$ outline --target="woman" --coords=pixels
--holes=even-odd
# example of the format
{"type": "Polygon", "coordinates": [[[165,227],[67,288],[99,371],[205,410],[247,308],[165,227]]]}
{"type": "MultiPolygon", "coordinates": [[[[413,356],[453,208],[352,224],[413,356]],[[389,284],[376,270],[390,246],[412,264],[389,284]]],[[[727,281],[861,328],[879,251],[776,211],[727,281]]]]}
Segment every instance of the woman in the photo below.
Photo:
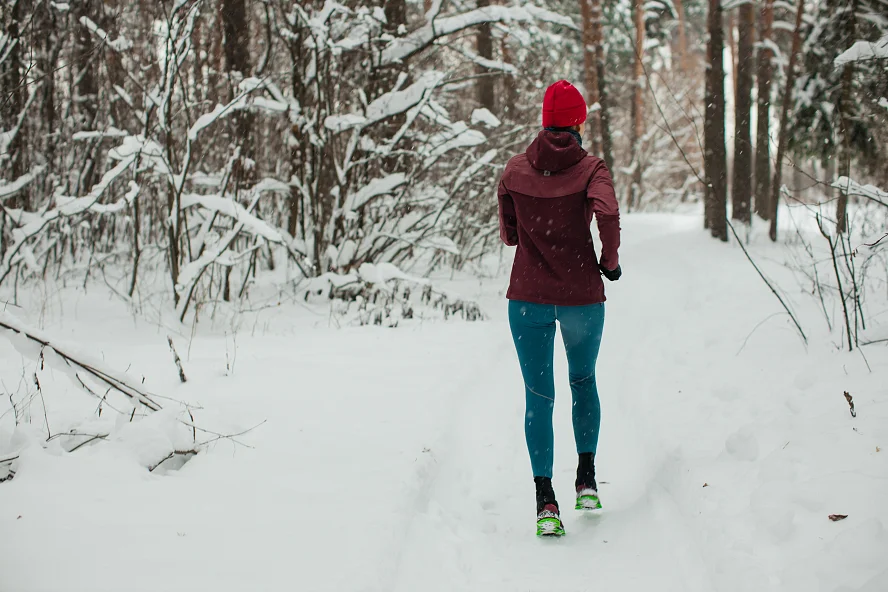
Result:
{"type": "Polygon", "coordinates": [[[505,244],[517,247],[508,292],[510,325],[525,384],[526,405],[525,432],[536,488],[538,535],[564,535],[564,530],[552,485],[553,445],[552,413],[554,404],[553,347],[557,319],[566,350],[573,401],[573,426],[578,458],[576,485],[576,509],[600,509],[594,466],[600,423],[600,406],[594,371],[603,331],[605,294],[601,275],[614,282],[622,276],[617,254],[620,240],[619,211],[610,173],[601,159],[588,153],[580,146],[588,109],[580,92],[567,81],[558,81],[545,91],[542,113],[543,129],[525,152],[509,160],[498,188],[500,235],[505,244]],[[596,219],[603,252],[597,260],[590,227],[593,215],[596,219]]]}

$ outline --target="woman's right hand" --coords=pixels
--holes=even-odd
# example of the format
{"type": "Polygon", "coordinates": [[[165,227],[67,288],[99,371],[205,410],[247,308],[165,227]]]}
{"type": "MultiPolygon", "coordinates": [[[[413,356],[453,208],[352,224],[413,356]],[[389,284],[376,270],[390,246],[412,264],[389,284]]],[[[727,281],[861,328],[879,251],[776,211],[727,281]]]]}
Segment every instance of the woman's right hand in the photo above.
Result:
{"type": "Polygon", "coordinates": [[[608,270],[603,266],[599,265],[600,271],[609,281],[615,281],[619,280],[622,274],[621,268],[619,264],[614,270],[608,270]]]}

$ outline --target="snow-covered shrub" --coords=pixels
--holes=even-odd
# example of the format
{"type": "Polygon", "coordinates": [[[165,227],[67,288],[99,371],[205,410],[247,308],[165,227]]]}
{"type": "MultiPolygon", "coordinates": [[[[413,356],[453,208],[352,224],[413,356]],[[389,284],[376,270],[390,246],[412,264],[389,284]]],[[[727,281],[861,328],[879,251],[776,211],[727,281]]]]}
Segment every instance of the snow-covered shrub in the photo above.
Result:
{"type": "Polygon", "coordinates": [[[303,299],[308,302],[330,302],[332,312],[347,323],[396,327],[403,321],[418,319],[444,319],[457,318],[467,321],[483,320],[485,316],[477,303],[434,288],[430,281],[403,273],[395,265],[383,263],[376,265],[367,263],[362,265],[356,273],[342,275],[330,272],[312,280],[303,290],[303,299]]]}

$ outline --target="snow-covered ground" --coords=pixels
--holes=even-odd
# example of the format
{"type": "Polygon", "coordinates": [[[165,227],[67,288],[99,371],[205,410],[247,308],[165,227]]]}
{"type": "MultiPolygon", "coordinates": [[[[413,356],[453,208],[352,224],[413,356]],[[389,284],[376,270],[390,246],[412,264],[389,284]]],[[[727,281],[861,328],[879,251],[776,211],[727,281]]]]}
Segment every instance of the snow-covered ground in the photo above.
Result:
{"type": "MultiPolygon", "coordinates": [[[[505,317],[505,278],[453,281],[452,287],[481,302],[489,322],[414,322],[397,328],[334,328],[323,309],[289,306],[260,313],[231,331],[181,328],[173,335],[189,381],[180,385],[166,341],[168,330],[134,319],[117,299],[65,290],[41,310],[9,310],[103,359],[106,365],[144,379],[149,391],[200,405],[194,423],[230,435],[263,423],[234,442],[222,438],[177,471],[151,475],[143,466],[182,436],[181,430],[164,438],[164,416],[114,425],[111,440],[64,453],[57,439],[41,447],[47,435],[41,400],[31,402],[32,423],[15,430],[12,413],[0,418],[0,458],[19,452],[16,477],[0,485],[0,588],[1,592],[242,591],[287,589],[342,592],[525,591],[839,591],[884,592],[888,580],[888,347],[871,346],[862,354],[838,351],[826,334],[822,313],[779,263],[783,251],[757,240],[752,251],[768,274],[781,281],[811,340],[807,348],[737,246],[717,243],[700,231],[696,216],[641,215],[624,220],[623,280],[608,287],[607,323],[598,372],[604,412],[598,466],[604,512],[585,517],[570,510],[575,467],[566,364],[557,348],[556,490],[565,509],[566,538],[540,541],[534,535],[533,485],[523,437],[523,388],[505,317]],[[853,394],[858,416],[852,419],[842,392],[853,394]],[[829,514],[848,514],[847,520],[831,522],[829,514]]],[[[97,404],[50,366],[40,372],[50,431],[59,432],[97,404]]],[[[3,339],[0,343],[3,400],[26,387],[9,380],[22,374],[22,356],[3,339]]]]}

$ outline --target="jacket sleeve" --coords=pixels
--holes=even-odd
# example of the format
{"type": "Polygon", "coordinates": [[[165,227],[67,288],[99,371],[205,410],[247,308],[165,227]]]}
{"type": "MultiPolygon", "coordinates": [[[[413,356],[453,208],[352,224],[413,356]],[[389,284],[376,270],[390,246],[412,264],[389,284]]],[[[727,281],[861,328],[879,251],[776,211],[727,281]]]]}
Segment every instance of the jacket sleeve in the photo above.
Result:
{"type": "Polygon", "coordinates": [[[619,207],[611,176],[604,162],[600,162],[594,172],[587,189],[587,196],[592,202],[593,212],[597,222],[602,249],[599,264],[609,270],[614,270],[619,264],[618,250],[620,245],[620,222],[619,207]]]}
{"type": "Polygon", "coordinates": [[[499,218],[500,236],[503,242],[509,246],[518,246],[518,241],[517,218],[513,200],[501,180],[498,187],[498,200],[499,218]]]}

